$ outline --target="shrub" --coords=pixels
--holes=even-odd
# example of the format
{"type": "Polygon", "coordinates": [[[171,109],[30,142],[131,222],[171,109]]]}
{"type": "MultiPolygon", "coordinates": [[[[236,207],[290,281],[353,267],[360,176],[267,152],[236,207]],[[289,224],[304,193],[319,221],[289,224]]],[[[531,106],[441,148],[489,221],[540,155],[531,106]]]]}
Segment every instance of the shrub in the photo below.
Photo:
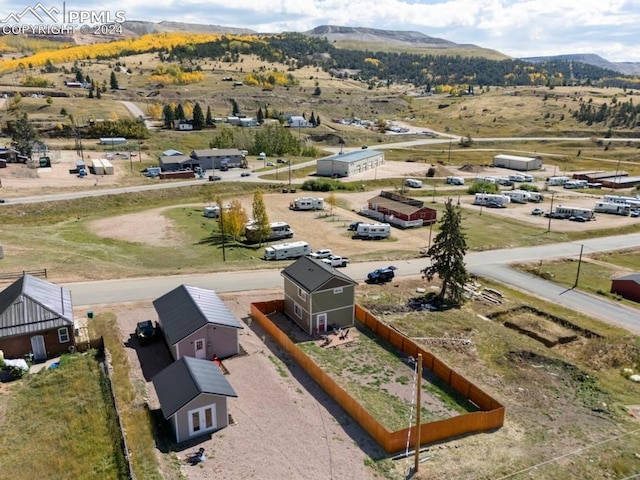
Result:
{"type": "Polygon", "coordinates": [[[303,183],[301,189],[307,191],[318,191],[325,192],[339,190],[348,190],[352,189],[338,180],[334,179],[314,179],[312,180],[308,180],[303,183]]]}
{"type": "Polygon", "coordinates": [[[430,167],[427,171],[426,176],[427,178],[431,178],[435,176],[436,171],[435,167],[430,167]]]}
{"type": "Polygon", "coordinates": [[[472,183],[468,189],[468,193],[473,195],[477,193],[486,193],[493,194],[498,192],[498,186],[494,183],[483,181],[477,181],[472,183]]]}

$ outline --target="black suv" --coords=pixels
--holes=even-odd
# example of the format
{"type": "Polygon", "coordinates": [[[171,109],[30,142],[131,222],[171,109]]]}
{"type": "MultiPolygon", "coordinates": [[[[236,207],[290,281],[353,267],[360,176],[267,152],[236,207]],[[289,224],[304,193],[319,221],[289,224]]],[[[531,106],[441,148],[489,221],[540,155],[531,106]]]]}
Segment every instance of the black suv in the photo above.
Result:
{"type": "Polygon", "coordinates": [[[366,282],[369,283],[377,284],[389,282],[393,279],[395,275],[394,272],[397,268],[394,266],[390,266],[388,267],[374,270],[368,274],[366,282]]]}
{"type": "Polygon", "coordinates": [[[136,330],[136,336],[140,344],[143,345],[150,343],[156,340],[157,336],[157,328],[151,320],[148,320],[137,323],[136,330]]]}

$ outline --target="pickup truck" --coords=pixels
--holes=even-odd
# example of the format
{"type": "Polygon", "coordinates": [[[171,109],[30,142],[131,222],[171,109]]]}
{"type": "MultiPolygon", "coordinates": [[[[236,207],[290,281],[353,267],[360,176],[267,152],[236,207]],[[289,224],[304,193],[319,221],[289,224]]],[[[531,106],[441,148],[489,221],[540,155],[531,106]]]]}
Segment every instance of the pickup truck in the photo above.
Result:
{"type": "Polygon", "coordinates": [[[344,267],[346,267],[350,260],[346,257],[336,256],[330,256],[330,257],[322,259],[321,261],[335,268],[344,267]]]}

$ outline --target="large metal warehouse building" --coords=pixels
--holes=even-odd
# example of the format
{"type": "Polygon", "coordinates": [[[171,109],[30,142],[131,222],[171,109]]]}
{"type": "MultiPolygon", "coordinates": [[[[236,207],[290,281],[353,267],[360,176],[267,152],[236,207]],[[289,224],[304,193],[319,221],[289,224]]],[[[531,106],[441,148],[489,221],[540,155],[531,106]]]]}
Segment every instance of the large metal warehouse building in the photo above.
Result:
{"type": "Polygon", "coordinates": [[[520,171],[539,170],[543,168],[542,157],[526,157],[502,154],[500,154],[493,157],[493,167],[500,167],[520,171]]]}
{"type": "Polygon", "coordinates": [[[338,154],[317,160],[317,175],[328,177],[346,177],[377,168],[377,167],[385,164],[384,153],[379,151],[362,149],[342,154],[338,154]]]}

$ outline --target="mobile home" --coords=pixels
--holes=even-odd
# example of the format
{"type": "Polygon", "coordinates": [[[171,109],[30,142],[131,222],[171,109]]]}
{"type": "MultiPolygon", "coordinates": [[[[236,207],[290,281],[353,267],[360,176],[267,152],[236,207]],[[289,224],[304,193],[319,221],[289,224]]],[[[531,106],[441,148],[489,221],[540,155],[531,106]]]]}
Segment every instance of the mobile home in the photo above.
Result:
{"type": "Polygon", "coordinates": [[[591,220],[595,218],[594,210],[585,208],[566,206],[558,205],[552,215],[557,218],[568,218],[572,216],[580,216],[586,218],[587,220],[591,220]]]}
{"type": "Polygon", "coordinates": [[[368,224],[370,223],[362,223],[357,226],[355,237],[367,239],[381,239],[386,238],[390,236],[390,224],[386,223],[368,224]]]}
{"type": "Polygon", "coordinates": [[[602,213],[614,214],[624,216],[629,216],[631,212],[631,205],[627,204],[604,202],[598,202],[597,201],[593,212],[602,213]]]}
{"type": "Polygon", "coordinates": [[[563,185],[570,180],[570,178],[566,176],[553,176],[555,177],[550,177],[548,181],[549,186],[561,186],[563,185]]]}
{"type": "Polygon", "coordinates": [[[301,241],[297,242],[285,243],[271,246],[266,248],[264,258],[267,260],[280,260],[293,259],[308,255],[313,251],[307,242],[301,241]]]}
{"type": "Polygon", "coordinates": [[[531,196],[530,192],[522,190],[512,190],[503,192],[503,195],[508,196],[512,203],[526,203],[530,201],[531,196]]]}
{"type": "Polygon", "coordinates": [[[494,194],[476,193],[475,198],[473,204],[476,205],[485,206],[491,203],[496,203],[504,206],[510,203],[512,201],[508,196],[500,194],[494,194]]]}
{"type": "Polygon", "coordinates": [[[260,238],[258,226],[252,223],[247,225],[245,233],[247,240],[251,242],[280,240],[292,238],[294,236],[294,232],[286,222],[280,222],[273,222],[269,224],[269,232],[266,238],[260,238]]]}
{"type": "Polygon", "coordinates": [[[446,182],[447,184],[456,185],[463,185],[466,183],[465,182],[464,178],[460,177],[457,177],[451,176],[446,178],[446,182]]]}
{"type": "Polygon", "coordinates": [[[322,210],[324,207],[324,199],[319,197],[300,197],[302,198],[297,198],[292,202],[290,204],[289,208],[292,210],[322,210]]]}

